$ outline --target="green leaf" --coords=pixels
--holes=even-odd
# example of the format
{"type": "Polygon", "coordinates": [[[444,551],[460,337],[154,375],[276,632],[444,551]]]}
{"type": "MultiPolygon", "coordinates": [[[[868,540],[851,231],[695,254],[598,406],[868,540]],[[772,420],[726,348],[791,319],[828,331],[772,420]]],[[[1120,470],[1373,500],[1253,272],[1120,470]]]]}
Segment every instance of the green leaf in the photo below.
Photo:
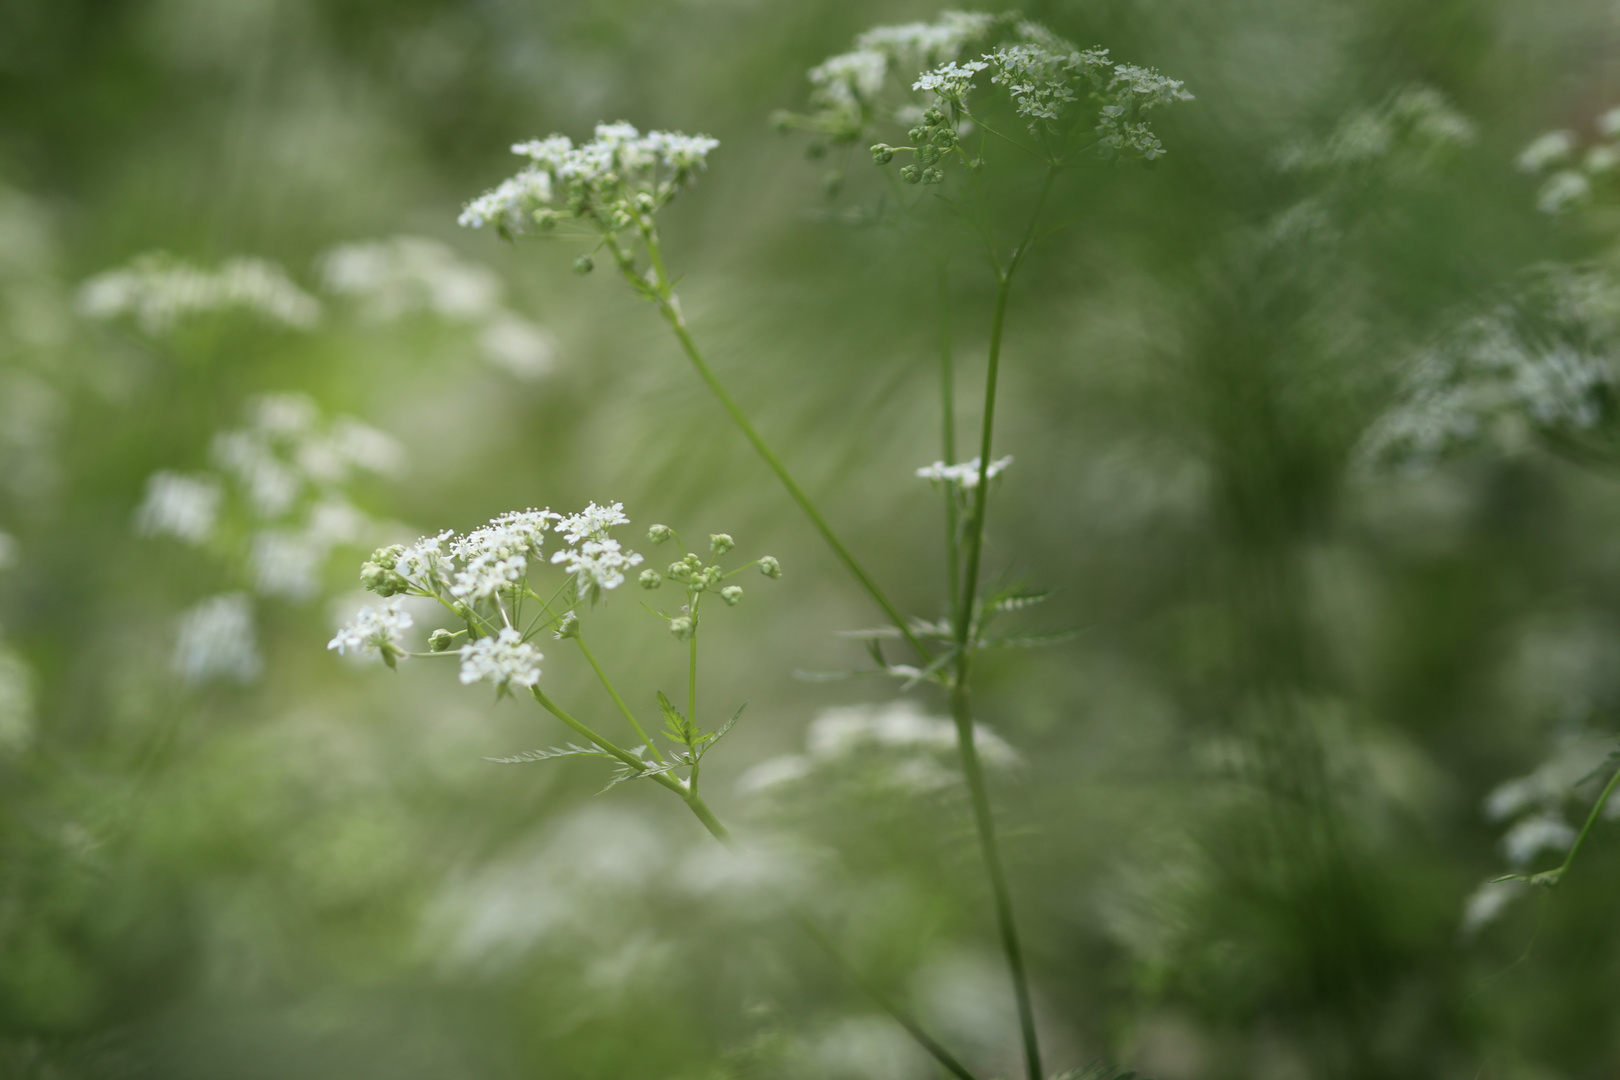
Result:
{"type": "Polygon", "coordinates": [[[658,704],[665,723],[665,730],[671,739],[690,747],[697,734],[687,717],[678,712],[664,693],[660,690],[657,694],[658,704]]]}
{"type": "Polygon", "coordinates": [[[614,759],[608,754],[598,749],[585,747],[574,744],[569,744],[563,747],[554,747],[545,749],[524,751],[516,755],[504,757],[487,757],[483,759],[495,763],[512,764],[533,762],[566,757],[582,756],[614,759]]]}
{"type": "Polygon", "coordinates": [[[984,606],[987,610],[999,612],[1010,612],[1024,609],[1045,601],[1055,594],[1056,590],[1049,589],[1039,590],[1028,590],[1022,584],[1012,586],[994,595],[985,601],[984,606]]]}
{"type": "Polygon", "coordinates": [[[731,718],[716,731],[703,735],[696,744],[702,748],[698,755],[700,759],[732,729],[738,721],[747,704],[745,701],[736,711],[731,718]]]}

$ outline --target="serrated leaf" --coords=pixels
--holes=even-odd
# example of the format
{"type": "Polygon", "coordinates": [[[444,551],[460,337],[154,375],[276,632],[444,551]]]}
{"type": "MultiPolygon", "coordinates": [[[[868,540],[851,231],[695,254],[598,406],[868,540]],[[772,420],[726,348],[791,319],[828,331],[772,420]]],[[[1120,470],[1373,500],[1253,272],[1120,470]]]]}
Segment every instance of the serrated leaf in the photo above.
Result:
{"type": "Polygon", "coordinates": [[[650,763],[642,770],[634,770],[622,765],[597,794],[602,794],[619,784],[638,779],[643,779],[672,772],[676,769],[691,764],[691,757],[687,754],[675,754],[664,762],[656,764],[650,763]]]}
{"type": "Polygon", "coordinates": [[[727,722],[715,731],[702,736],[698,743],[702,748],[698,755],[700,759],[735,726],[748,702],[744,702],[727,722]]]}
{"type": "Polygon", "coordinates": [[[608,754],[598,749],[585,747],[573,743],[566,746],[524,751],[515,755],[503,757],[487,757],[483,759],[495,763],[512,764],[534,762],[566,757],[583,756],[614,759],[608,754]]]}
{"type": "Polygon", "coordinates": [[[696,734],[687,718],[677,711],[664,693],[659,691],[656,698],[665,724],[665,731],[673,740],[689,746],[696,734]]]}
{"type": "Polygon", "coordinates": [[[984,605],[989,610],[1000,612],[1010,612],[1024,609],[1045,601],[1055,594],[1055,589],[1029,590],[1021,586],[1013,586],[989,598],[984,605]]]}

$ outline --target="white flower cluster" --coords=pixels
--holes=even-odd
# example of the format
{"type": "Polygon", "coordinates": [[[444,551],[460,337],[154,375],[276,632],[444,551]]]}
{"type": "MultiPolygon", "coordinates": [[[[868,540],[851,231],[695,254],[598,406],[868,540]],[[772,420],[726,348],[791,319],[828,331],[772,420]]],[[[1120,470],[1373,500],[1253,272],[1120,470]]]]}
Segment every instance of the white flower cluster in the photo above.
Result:
{"type": "Polygon", "coordinates": [[[257,648],[252,600],[247,594],[238,592],[211,597],[194,606],[181,617],[172,663],[174,670],[186,684],[195,685],[220,679],[246,683],[255,680],[263,667],[257,648]]]}
{"type": "Polygon", "coordinates": [[[539,662],[544,657],[513,628],[505,627],[496,636],[481,638],[466,645],[458,652],[461,659],[459,679],[465,686],[480,681],[489,681],[502,689],[514,685],[526,688],[536,686],[541,674],[539,662]]]}
{"type": "Polygon", "coordinates": [[[1594,182],[1615,172],[1620,165],[1620,108],[1614,108],[1599,117],[1595,124],[1601,140],[1590,145],[1577,161],[1578,139],[1576,133],[1566,130],[1547,132],[1531,142],[1520,154],[1517,163],[1521,171],[1534,175],[1547,174],[1536,196],[1536,207],[1545,214],[1558,214],[1591,197],[1594,182]]]}
{"type": "Polygon", "coordinates": [[[1477,133],[1473,122],[1453,108],[1441,93],[1427,86],[1410,86],[1395,92],[1378,108],[1354,110],[1344,117],[1328,137],[1319,143],[1295,146],[1281,156],[1279,163],[1283,171],[1328,172],[1359,168],[1401,157],[1420,167],[1434,155],[1472,144],[1477,133]]]}
{"type": "MultiPolygon", "coordinates": [[[[967,462],[950,465],[938,460],[932,465],[916,469],[916,476],[926,479],[936,484],[947,483],[960,490],[972,490],[978,486],[982,459],[976,457],[967,462]]],[[[993,461],[985,471],[987,478],[994,481],[1014,460],[1010,455],[993,461]]]]}
{"type": "Polygon", "coordinates": [[[578,576],[581,583],[594,595],[601,590],[617,588],[625,580],[623,571],[644,561],[638,553],[624,551],[618,542],[607,535],[609,528],[630,523],[620,503],[612,503],[605,507],[592,503],[582,512],[561,518],[555,528],[572,547],[554,553],[550,562],[563,565],[567,573],[578,576]]]}
{"type": "MultiPolygon", "coordinates": [[[[910,702],[903,700],[884,705],[859,705],[828,709],[814,720],[807,731],[805,753],[771,758],[749,769],[737,781],[738,790],[751,794],[803,779],[831,765],[846,774],[849,760],[865,757],[877,766],[877,779],[885,785],[922,793],[946,788],[957,782],[955,772],[941,761],[957,752],[957,732],[952,720],[928,716],[910,702]]],[[[974,725],[974,745],[986,766],[1007,770],[1022,763],[1016,751],[986,725],[974,725]]]]}
{"type": "Polygon", "coordinates": [[[431,239],[404,236],[378,241],[341,245],[327,252],[320,261],[321,280],[326,291],[355,301],[362,321],[385,324],[422,312],[471,327],[477,332],[479,348],[487,361],[517,377],[531,380],[547,373],[553,365],[556,344],[548,331],[503,306],[504,284],[491,268],[461,259],[447,246],[431,239]]]}
{"type": "MultiPolygon", "coordinates": [[[[336,547],[365,541],[378,526],[346,498],[345,487],[359,473],[384,474],[398,469],[403,452],[390,437],[351,418],[326,419],[311,399],[299,394],[264,395],[249,402],[246,426],[217,434],[211,449],[216,471],[198,474],[159,471],[148,478],[145,495],[132,517],[136,533],[148,537],[166,536],[211,552],[244,576],[254,592],[297,602],[307,601],[319,593],[321,574],[336,547]]],[[[205,601],[184,618],[174,667],[191,684],[221,677],[247,681],[260,669],[252,632],[252,603],[245,593],[232,593],[205,601]]]]}
{"type": "Polygon", "coordinates": [[[235,308],[250,311],[274,323],[305,330],[319,321],[320,304],[294,284],[278,265],[261,259],[239,258],[227,261],[214,271],[203,269],[158,252],[137,257],[128,267],[102,273],[83,283],[78,296],[78,310],[84,315],[101,321],[130,315],[147,334],[158,335],[171,330],[186,316],[235,308]]]}
{"type": "Polygon", "coordinates": [[[1378,419],[1363,439],[1357,454],[1364,468],[1425,469],[1447,454],[1490,442],[1508,450],[1520,448],[1533,435],[1578,439],[1615,421],[1614,404],[1620,381],[1610,358],[1620,346],[1620,282],[1601,269],[1543,268],[1518,293],[1481,314],[1470,315],[1414,359],[1397,405],[1378,419]]]}
{"type": "Polygon", "coordinates": [[[363,607],[353,623],[340,629],[326,647],[330,650],[335,650],[341,655],[349,652],[390,655],[403,652],[403,633],[414,624],[411,616],[402,609],[402,602],[396,599],[378,608],[363,607]]]}
{"type": "Polygon", "coordinates": [[[996,24],[996,17],[981,13],[946,11],[933,23],[918,22],[873,28],[856,37],[854,50],[831,57],[808,72],[813,88],[811,99],[818,112],[811,125],[837,137],[856,139],[871,115],[892,71],[909,76],[957,60],[968,46],[983,41],[996,24]]]}
{"type": "Polygon", "coordinates": [[[465,206],[458,223],[474,229],[489,224],[507,233],[521,233],[552,225],[562,216],[584,221],[602,233],[617,233],[653,212],[694,181],[719,141],[706,136],[657,131],[642,134],[629,123],[598,124],[592,142],[577,146],[561,134],[514,145],[512,151],[532,162],[525,170],[465,206]],[[554,198],[560,200],[562,210],[550,209],[554,198]]]}

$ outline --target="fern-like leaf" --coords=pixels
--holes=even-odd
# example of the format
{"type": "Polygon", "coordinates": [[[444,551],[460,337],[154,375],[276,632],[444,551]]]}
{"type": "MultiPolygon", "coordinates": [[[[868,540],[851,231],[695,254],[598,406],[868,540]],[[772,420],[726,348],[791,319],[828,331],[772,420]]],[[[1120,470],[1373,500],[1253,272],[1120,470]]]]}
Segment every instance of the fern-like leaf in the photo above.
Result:
{"type": "Polygon", "coordinates": [[[612,755],[595,748],[585,747],[570,743],[565,746],[534,750],[527,750],[515,755],[502,757],[486,757],[485,760],[496,763],[513,764],[534,762],[566,757],[584,756],[611,759],[612,755]]]}

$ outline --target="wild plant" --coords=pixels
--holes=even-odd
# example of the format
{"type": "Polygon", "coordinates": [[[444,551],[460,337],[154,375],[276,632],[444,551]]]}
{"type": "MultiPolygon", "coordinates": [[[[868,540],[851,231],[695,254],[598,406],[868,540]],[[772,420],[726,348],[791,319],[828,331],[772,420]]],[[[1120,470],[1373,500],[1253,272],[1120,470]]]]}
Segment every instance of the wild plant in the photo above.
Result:
{"type": "MultiPolygon", "coordinates": [[[[889,625],[864,634],[876,672],[910,687],[929,683],[947,698],[999,939],[1016,1001],[1026,1076],[1045,1078],[1029,977],[986,781],[971,690],[974,656],[989,648],[1052,643],[1065,637],[1006,633],[1000,620],[1039,602],[1047,594],[1015,585],[989,586],[984,548],[990,492],[1012,458],[995,456],[995,422],[1003,340],[1012,286],[1038,241],[1050,231],[1049,206],[1057,181],[1073,170],[1133,160],[1153,162],[1167,151],[1150,123],[1156,110],[1192,98],[1180,82],[1145,68],[1114,61],[1105,49],[1083,49],[1018,16],[946,11],[935,22],[877,27],[857,37],[854,49],[812,68],[810,111],[777,115],[776,126],[846,150],[878,135],[868,150],[891,190],[881,212],[900,216],[943,205],[977,245],[995,283],[976,457],[958,460],[952,352],[941,349],[942,458],[916,472],[935,486],[943,504],[945,578],[939,615],[909,615],[882,589],[721,382],[700,348],[682,309],[658,228],[659,217],[702,174],[718,141],[702,135],[640,130],[625,122],[599,124],[588,143],[557,134],[512,146],[525,168],[466,206],[459,221],[469,227],[490,226],[505,239],[544,234],[582,243],[573,268],[587,275],[603,260],[638,296],[655,307],[699,377],[889,625]],[[1000,217],[1010,209],[1020,220],[1010,239],[998,235],[1000,217]],[[1018,189],[1030,162],[1039,167],[1034,195],[1018,189]],[[891,659],[884,643],[899,642],[908,655],[891,659]]],[[[675,584],[685,603],[657,613],[689,651],[685,712],[660,693],[663,749],[618,692],[584,639],[590,606],[616,589],[643,560],[607,534],[627,521],[619,504],[593,505],[574,515],[535,510],[506,514],[463,536],[448,532],[378,552],[362,571],[362,583],[390,602],[368,610],[331,642],[334,649],[372,651],[391,665],[404,656],[459,656],[462,682],[492,681],[501,694],[522,690],[585,741],[505,760],[604,757],[617,766],[613,782],[647,778],[677,795],[719,840],[730,838],[698,793],[701,760],[736,720],[705,729],[697,719],[698,645],[704,605],[735,604],[743,595],[731,576],[751,566],[774,578],[780,569],[769,556],[727,571],[718,560],[734,546],[725,534],[710,536],[708,555],[686,550],[664,572],[640,571],[643,588],[675,584]],[[538,638],[574,641],[639,743],[623,746],[552,701],[540,687],[538,638]],[[462,628],[434,630],[427,653],[410,652],[402,642],[410,618],[396,598],[403,595],[432,598],[454,614],[462,628]],[[553,589],[529,583],[549,529],[567,541],[551,558],[565,576],[553,589]]],[[[896,1003],[878,1000],[946,1070],[966,1080],[973,1075],[896,1003]]],[[[652,544],[679,538],[659,524],[648,533],[652,544]]]]}

